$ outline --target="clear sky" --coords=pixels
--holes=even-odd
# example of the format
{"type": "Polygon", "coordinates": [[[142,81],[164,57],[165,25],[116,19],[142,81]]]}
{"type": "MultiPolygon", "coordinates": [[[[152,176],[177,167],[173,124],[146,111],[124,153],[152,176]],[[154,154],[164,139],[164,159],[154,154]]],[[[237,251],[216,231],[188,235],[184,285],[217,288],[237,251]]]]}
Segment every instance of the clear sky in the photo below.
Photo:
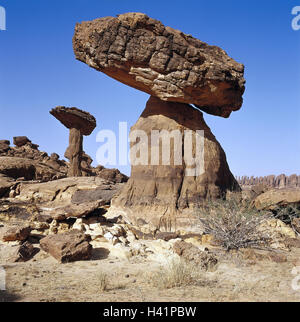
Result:
{"type": "MultiPolygon", "coordinates": [[[[35,143],[40,144],[40,149],[49,153],[56,152],[62,156],[68,144],[68,130],[49,114],[49,110],[57,105],[74,106],[88,111],[96,117],[98,126],[91,136],[85,137],[84,149],[95,161],[97,149],[101,146],[96,141],[96,133],[103,129],[117,130],[120,121],[133,125],[143,110],[149,96],[116,81],[76,60],[72,48],[72,39],[75,23],[86,20],[128,12],[143,12],[167,25],[192,35],[210,44],[222,47],[232,58],[245,65],[246,91],[244,95],[244,104],[240,111],[232,113],[229,120],[205,114],[205,120],[225,150],[230,168],[235,175],[253,175],[257,176],[283,173],[290,174],[300,172],[300,31],[294,31],[291,26],[293,6],[300,5],[300,0],[211,0],[167,0],[161,1],[125,0],[0,0],[0,6],[5,7],[7,16],[7,31],[0,31],[0,139],[12,139],[13,136],[26,135],[35,143]]],[[[129,174],[130,167],[119,167],[121,171],[129,174]]]]}

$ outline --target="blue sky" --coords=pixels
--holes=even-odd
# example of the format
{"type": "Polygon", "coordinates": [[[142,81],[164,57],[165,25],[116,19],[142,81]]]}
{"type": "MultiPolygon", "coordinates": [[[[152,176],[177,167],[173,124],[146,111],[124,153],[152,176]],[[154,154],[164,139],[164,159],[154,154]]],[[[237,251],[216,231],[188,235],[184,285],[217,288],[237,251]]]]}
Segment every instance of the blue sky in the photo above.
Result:
{"type": "MultiPolygon", "coordinates": [[[[235,175],[253,175],[257,176],[282,173],[291,174],[300,172],[300,31],[294,31],[291,26],[293,6],[300,5],[300,0],[260,0],[222,0],[217,1],[189,0],[184,1],[172,0],[157,1],[129,0],[0,0],[0,5],[5,7],[7,16],[7,31],[0,31],[0,139],[12,139],[13,136],[26,135],[43,150],[49,153],[56,152],[62,156],[68,144],[68,132],[60,123],[49,114],[49,110],[57,105],[74,106],[88,111],[96,117],[98,126],[91,136],[85,137],[84,149],[95,161],[97,149],[101,146],[96,141],[96,133],[103,129],[109,129],[117,132],[119,121],[126,122],[131,126],[135,123],[143,110],[149,96],[116,81],[76,60],[72,48],[72,39],[74,28],[76,22],[133,11],[143,12],[167,25],[192,35],[210,44],[222,47],[232,58],[245,65],[246,91],[244,95],[244,104],[240,111],[232,113],[229,120],[205,114],[205,120],[225,150],[230,168],[235,175]]],[[[122,172],[129,173],[130,167],[119,167],[122,172]]]]}

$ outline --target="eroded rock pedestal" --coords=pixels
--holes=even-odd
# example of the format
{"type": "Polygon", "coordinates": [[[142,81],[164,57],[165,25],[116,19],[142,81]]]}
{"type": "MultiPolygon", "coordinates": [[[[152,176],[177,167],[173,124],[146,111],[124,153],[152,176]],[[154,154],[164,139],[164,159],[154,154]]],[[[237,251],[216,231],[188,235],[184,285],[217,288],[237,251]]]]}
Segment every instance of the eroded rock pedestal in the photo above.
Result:
{"type": "MultiPolygon", "coordinates": [[[[231,173],[227,164],[225,153],[204,121],[202,113],[189,104],[193,104],[206,113],[227,118],[232,112],[240,109],[243,101],[242,96],[245,90],[244,67],[228,56],[226,52],[219,47],[211,46],[180,31],[165,26],[159,21],[151,18],[144,14],[132,12],[112,17],[105,17],[76,25],[73,41],[73,49],[77,59],[121,82],[151,95],[146,108],[138,121],[132,129],[131,134],[136,130],[142,130],[151,138],[151,130],[168,131],[179,130],[182,135],[186,129],[194,132],[204,130],[204,160],[198,160],[198,165],[203,171],[187,175],[186,161],[178,164],[171,161],[170,165],[151,162],[149,150],[149,162],[132,166],[131,178],[119,196],[114,199],[111,214],[121,215],[129,221],[139,225],[149,223],[155,229],[171,231],[183,228],[194,229],[193,210],[199,203],[212,198],[225,197],[228,190],[240,190],[239,186],[231,173]]],[[[194,142],[191,149],[194,154],[200,149],[194,142]]],[[[141,150],[149,149],[150,139],[141,150]]],[[[184,149],[182,143],[175,152],[184,149]]],[[[174,151],[174,144],[171,148],[171,156],[174,151]]]]}
{"type": "Polygon", "coordinates": [[[227,191],[239,191],[240,189],[228,166],[225,153],[208,126],[204,121],[202,112],[187,104],[162,101],[155,97],[150,97],[145,109],[137,122],[131,129],[131,133],[137,130],[146,132],[148,139],[148,145],[141,148],[140,153],[145,153],[144,148],[148,150],[148,165],[132,165],[131,177],[122,191],[112,202],[111,212],[122,215],[127,220],[137,225],[146,224],[151,224],[153,228],[168,231],[175,231],[179,229],[193,229],[193,221],[197,222],[195,215],[197,207],[205,200],[226,197],[227,191]],[[170,165],[163,165],[162,154],[167,145],[159,149],[159,165],[153,165],[151,154],[155,146],[151,140],[151,134],[152,130],[166,131],[170,133],[175,130],[182,134],[180,144],[176,146],[173,141],[166,137],[166,145],[170,141],[170,165]],[[195,135],[198,130],[204,131],[204,151],[198,151],[199,155],[204,152],[203,156],[198,159],[196,165],[198,169],[203,169],[203,173],[199,175],[187,172],[195,168],[187,166],[184,153],[190,149],[185,145],[190,145],[194,157],[197,149],[201,148],[201,144],[197,146],[195,135]],[[182,165],[173,164],[177,149],[182,149],[182,165]],[[192,131],[193,142],[185,141],[185,131],[192,131]]]}

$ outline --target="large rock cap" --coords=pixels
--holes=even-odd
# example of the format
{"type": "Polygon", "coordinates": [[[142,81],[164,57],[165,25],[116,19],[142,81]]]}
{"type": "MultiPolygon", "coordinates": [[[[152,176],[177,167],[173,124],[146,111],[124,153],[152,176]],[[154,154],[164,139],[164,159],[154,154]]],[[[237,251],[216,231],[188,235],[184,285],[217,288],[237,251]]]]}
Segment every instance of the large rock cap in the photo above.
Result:
{"type": "Polygon", "coordinates": [[[80,130],[81,134],[84,135],[90,135],[95,128],[96,126],[96,119],[90,114],[89,113],[74,107],[69,108],[62,106],[58,106],[50,111],[50,115],[51,114],[57,119],[65,126],[69,129],[75,128],[79,130],[80,130]]]}
{"type": "Polygon", "coordinates": [[[165,26],[160,22],[141,13],[127,13],[115,17],[107,17],[77,24],[73,41],[74,51],[77,59],[121,82],[167,101],[172,101],[196,105],[204,111],[211,114],[226,117],[233,111],[237,110],[241,107],[245,81],[243,77],[244,66],[238,63],[228,56],[225,51],[215,46],[211,46],[180,31],[165,26]]]}

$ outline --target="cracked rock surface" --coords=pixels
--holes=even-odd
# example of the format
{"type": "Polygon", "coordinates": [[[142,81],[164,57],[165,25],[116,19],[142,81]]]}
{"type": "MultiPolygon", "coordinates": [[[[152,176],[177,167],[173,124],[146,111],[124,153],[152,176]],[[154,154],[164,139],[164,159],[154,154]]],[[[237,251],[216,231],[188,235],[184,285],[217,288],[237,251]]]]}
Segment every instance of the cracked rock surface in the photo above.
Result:
{"type": "Polygon", "coordinates": [[[92,67],[125,84],[166,101],[172,101],[196,105],[205,112],[228,118],[232,111],[238,110],[242,105],[242,96],[244,92],[244,66],[229,57],[225,51],[218,47],[209,45],[191,36],[169,27],[165,27],[160,21],[153,19],[142,13],[128,13],[112,17],[107,17],[81,23],[76,25],[73,41],[73,46],[76,58],[92,67]]]}

